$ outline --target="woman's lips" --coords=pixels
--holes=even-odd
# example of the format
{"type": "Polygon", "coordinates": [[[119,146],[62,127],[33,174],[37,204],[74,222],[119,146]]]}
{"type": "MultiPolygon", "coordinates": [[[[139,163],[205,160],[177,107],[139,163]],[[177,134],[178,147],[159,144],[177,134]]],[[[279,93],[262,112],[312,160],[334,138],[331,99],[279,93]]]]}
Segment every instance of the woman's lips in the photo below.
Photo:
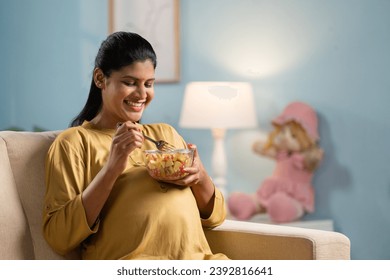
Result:
{"type": "Polygon", "coordinates": [[[142,110],[144,106],[145,102],[143,100],[142,102],[138,101],[135,102],[135,101],[124,100],[124,102],[126,105],[131,107],[133,109],[131,110],[137,111],[137,112],[142,110]]]}

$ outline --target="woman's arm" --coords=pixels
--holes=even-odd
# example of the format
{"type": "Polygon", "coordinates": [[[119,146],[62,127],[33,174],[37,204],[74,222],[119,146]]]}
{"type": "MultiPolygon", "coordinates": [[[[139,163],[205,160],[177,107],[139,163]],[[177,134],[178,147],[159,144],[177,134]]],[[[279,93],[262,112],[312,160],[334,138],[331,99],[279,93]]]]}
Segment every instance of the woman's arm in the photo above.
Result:
{"type": "Polygon", "coordinates": [[[107,162],[96,176],[82,194],[82,199],[85,210],[88,223],[90,227],[94,224],[98,217],[110,194],[116,180],[125,169],[127,165],[129,154],[134,150],[141,147],[143,142],[143,137],[138,125],[131,122],[126,122],[119,127],[113,139],[108,160],[107,162]]]}
{"type": "Polygon", "coordinates": [[[215,191],[215,187],[210,177],[204,167],[201,161],[197,150],[195,145],[189,144],[189,148],[194,150],[194,160],[193,165],[189,168],[187,168],[184,170],[190,174],[185,178],[188,180],[197,203],[201,216],[201,218],[206,219],[210,216],[214,208],[215,191]]]}
{"type": "Polygon", "coordinates": [[[69,131],[58,137],[49,152],[46,165],[46,184],[45,205],[43,213],[43,230],[46,241],[60,254],[64,254],[76,247],[86,238],[98,229],[94,225],[113,187],[116,180],[126,167],[128,160],[128,154],[136,147],[142,146],[143,136],[131,125],[127,129],[124,127],[117,130],[112,142],[107,162],[87,186],[85,186],[87,168],[86,159],[83,154],[84,136],[78,132],[69,131]],[[76,147],[76,143],[80,143],[80,147],[76,147]]]}

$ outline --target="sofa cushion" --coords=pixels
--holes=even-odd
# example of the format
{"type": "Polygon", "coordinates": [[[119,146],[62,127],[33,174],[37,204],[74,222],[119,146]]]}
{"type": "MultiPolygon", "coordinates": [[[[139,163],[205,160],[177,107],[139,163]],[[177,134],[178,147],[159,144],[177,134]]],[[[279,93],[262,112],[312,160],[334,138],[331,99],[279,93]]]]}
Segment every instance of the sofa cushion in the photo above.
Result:
{"type": "MultiPolygon", "coordinates": [[[[45,240],[42,233],[42,211],[45,188],[45,159],[48,149],[59,132],[50,132],[20,132],[16,133],[12,132],[8,133],[4,132],[1,134],[6,144],[9,158],[10,166],[13,172],[13,176],[20,199],[21,204],[27,220],[29,229],[31,236],[35,259],[65,259],[53,251],[49,246],[45,240]]],[[[66,259],[76,259],[80,257],[76,252],[66,257],[66,259]]]]}
{"type": "Polygon", "coordinates": [[[9,259],[34,259],[34,254],[32,244],[31,236],[27,222],[17,191],[12,171],[7,153],[7,149],[6,142],[0,137],[0,177],[1,181],[0,188],[0,204],[1,208],[0,215],[0,242],[1,246],[0,255],[0,259],[9,259]]]}

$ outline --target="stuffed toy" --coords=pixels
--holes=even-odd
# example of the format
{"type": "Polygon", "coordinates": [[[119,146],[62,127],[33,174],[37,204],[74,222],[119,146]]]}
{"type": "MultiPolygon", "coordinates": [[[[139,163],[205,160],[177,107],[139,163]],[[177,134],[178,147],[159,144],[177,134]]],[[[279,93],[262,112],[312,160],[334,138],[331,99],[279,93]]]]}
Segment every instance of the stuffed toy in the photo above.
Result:
{"type": "Polygon", "coordinates": [[[253,145],[253,150],[257,155],[273,158],[276,162],[275,168],[272,175],[264,180],[255,193],[251,194],[247,194],[240,192],[236,192],[231,194],[228,199],[228,208],[231,215],[241,220],[247,220],[257,213],[267,213],[272,222],[281,223],[291,222],[300,219],[305,213],[314,212],[314,189],[312,185],[313,172],[317,169],[323,157],[323,150],[319,147],[318,122],[316,112],[308,105],[302,102],[293,102],[288,105],[279,116],[276,117],[272,122],[274,130],[270,132],[265,142],[261,141],[256,141],[253,145]]]}

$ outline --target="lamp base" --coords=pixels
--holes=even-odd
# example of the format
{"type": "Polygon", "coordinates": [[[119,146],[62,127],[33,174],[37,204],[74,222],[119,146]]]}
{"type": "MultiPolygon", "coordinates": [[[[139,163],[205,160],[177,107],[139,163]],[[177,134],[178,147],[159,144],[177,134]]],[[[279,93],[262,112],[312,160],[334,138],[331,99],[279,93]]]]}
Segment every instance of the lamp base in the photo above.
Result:
{"type": "Polygon", "coordinates": [[[227,181],[226,178],[227,163],[225,150],[224,145],[225,129],[213,128],[212,133],[214,140],[214,150],[212,156],[213,181],[216,186],[221,191],[225,198],[226,198],[228,194],[226,188],[227,181]]]}

